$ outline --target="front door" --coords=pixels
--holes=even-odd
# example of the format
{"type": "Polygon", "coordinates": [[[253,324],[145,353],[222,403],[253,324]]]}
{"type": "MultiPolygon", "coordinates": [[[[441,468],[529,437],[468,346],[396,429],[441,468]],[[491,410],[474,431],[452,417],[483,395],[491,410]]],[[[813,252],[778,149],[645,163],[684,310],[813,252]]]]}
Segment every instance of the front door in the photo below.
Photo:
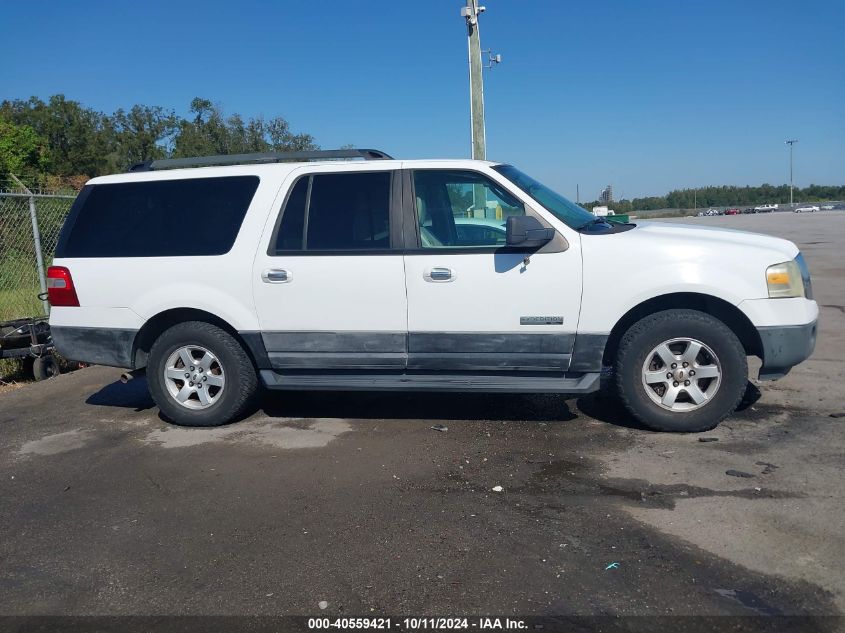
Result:
{"type": "Polygon", "coordinates": [[[398,243],[402,232],[394,220],[398,171],[364,171],[359,169],[325,172],[316,166],[312,172],[299,175],[291,187],[281,208],[267,248],[258,253],[253,270],[253,287],[262,336],[272,367],[280,371],[315,370],[357,370],[404,369],[406,360],[407,312],[402,251],[398,243]]]}
{"type": "Polygon", "coordinates": [[[568,368],[577,327],[582,284],[580,249],[560,236],[535,253],[521,252],[505,247],[505,224],[508,216],[530,214],[550,225],[504,185],[484,173],[467,170],[419,169],[406,176],[406,225],[415,226],[415,234],[405,257],[409,331],[408,370],[459,372],[564,372],[568,368]]]}

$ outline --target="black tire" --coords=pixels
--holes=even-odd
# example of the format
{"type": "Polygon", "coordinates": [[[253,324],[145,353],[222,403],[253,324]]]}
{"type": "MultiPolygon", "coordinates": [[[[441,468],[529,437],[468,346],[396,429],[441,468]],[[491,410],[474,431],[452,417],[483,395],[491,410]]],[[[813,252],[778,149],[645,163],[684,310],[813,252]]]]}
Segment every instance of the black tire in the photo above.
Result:
{"type": "Polygon", "coordinates": [[[258,381],[255,368],[245,349],[231,334],[216,326],[205,322],[192,321],[177,324],[161,334],[151,348],[146,375],[150,392],[165,418],[179,425],[197,427],[219,426],[238,419],[249,411],[253,405],[258,391],[258,381]],[[217,401],[201,409],[190,409],[179,403],[169,391],[164,375],[165,365],[171,355],[182,347],[192,345],[200,346],[211,352],[219,361],[225,375],[225,384],[217,401]]]}
{"type": "Polygon", "coordinates": [[[699,311],[675,309],[651,314],[634,323],[623,336],[618,350],[615,375],[617,392],[623,404],[634,417],[647,427],[658,431],[699,432],[712,429],[735,410],[745,393],[748,379],[747,357],[744,349],[734,332],[721,321],[710,315],[699,311]],[[643,382],[643,367],[649,353],[662,343],[677,338],[690,338],[702,342],[715,353],[721,364],[721,382],[710,400],[696,409],[688,411],[673,411],[662,407],[651,399],[643,382]]]}
{"type": "Polygon", "coordinates": [[[54,356],[48,354],[48,355],[35,358],[32,363],[32,373],[35,380],[40,381],[48,379],[60,374],[60,368],[54,356]]]}

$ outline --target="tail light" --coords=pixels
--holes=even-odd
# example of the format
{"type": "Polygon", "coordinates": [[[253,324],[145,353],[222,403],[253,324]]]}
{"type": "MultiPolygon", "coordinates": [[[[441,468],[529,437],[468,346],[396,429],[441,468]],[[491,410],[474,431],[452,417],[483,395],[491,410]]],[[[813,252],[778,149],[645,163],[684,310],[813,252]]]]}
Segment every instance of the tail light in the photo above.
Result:
{"type": "Polygon", "coordinates": [[[60,266],[52,266],[48,268],[47,277],[48,298],[51,306],[58,307],[77,307],[80,305],[70,272],[68,268],[60,266]]]}

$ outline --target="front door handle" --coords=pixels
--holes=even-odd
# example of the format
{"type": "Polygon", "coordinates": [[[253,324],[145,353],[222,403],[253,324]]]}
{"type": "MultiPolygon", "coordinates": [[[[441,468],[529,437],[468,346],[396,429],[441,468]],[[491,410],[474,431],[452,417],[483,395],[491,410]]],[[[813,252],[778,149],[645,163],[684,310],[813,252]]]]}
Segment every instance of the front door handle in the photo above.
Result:
{"type": "Polygon", "coordinates": [[[451,282],[457,277],[451,268],[445,267],[431,267],[433,268],[426,269],[424,273],[424,279],[429,282],[451,282]]]}
{"type": "Polygon", "coordinates": [[[265,269],[261,275],[262,281],[266,283],[287,283],[292,280],[292,276],[289,271],[282,269],[265,269]]]}

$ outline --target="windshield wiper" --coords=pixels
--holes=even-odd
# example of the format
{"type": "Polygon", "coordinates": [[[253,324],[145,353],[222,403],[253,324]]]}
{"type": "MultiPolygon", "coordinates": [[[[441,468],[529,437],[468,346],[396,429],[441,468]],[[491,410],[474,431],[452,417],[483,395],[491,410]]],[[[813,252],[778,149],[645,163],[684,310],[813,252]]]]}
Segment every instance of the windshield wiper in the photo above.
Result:
{"type": "Polygon", "coordinates": [[[581,230],[597,224],[610,224],[605,218],[597,217],[587,222],[582,225],[578,226],[576,230],[581,230]]]}

